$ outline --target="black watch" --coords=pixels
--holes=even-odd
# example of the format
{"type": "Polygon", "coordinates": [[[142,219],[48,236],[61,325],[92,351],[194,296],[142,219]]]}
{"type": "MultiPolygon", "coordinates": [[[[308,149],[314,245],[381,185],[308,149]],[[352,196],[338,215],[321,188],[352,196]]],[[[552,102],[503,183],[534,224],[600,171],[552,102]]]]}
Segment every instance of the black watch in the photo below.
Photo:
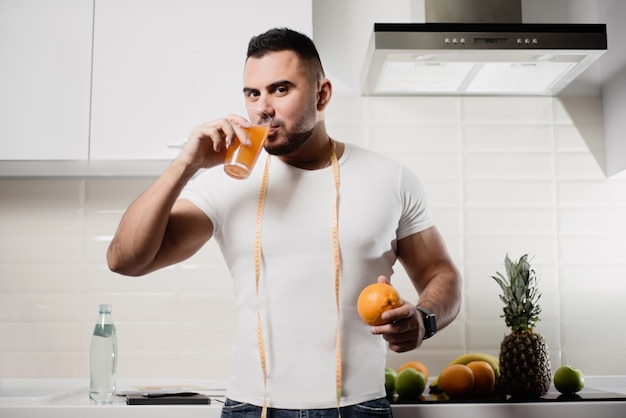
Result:
{"type": "Polygon", "coordinates": [[[436,316],[435,314],[420,306],[416,306],[416,309],[422,313],[423,317],[423,321],[425,330],[425,334],[423,338],[424,340],[429,338],[436,334],[437,330],[436,316]]]}

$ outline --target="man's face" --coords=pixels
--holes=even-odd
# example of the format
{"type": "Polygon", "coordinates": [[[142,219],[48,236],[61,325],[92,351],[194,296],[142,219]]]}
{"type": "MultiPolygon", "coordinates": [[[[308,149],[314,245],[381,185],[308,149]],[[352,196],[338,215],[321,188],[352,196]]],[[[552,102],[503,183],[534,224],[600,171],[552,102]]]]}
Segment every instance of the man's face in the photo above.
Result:
{"type": "Polygon", "coordinates": [[[280,155],[287,155],[294,151],[311,136],[317,117],[317,85],[306,72],[296,54],[291,51],[281,51],[269,53],[260,58],[249,58],[246,63],[244,73],[244,91],[246,106],[258,108],[270,114],[274,121],[274,124],[264,148],[271,154],[280,155]]]}

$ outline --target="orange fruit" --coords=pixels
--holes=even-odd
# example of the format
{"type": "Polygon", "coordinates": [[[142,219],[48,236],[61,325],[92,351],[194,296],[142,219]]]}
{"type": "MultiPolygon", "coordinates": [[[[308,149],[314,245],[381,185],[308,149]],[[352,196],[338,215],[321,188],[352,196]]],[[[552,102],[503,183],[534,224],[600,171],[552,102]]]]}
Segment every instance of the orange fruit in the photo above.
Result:
{"type": "Polygon", "coordinates": [[[360,294],[357,303],[357,310],[362,320],[369,325],[381,325],[387,323],[381,317],[382,313],[390,309],[396,308],[402,305],[402,300],[399,294],[391,285],[384,283],[374,283],[364,288],[360,294]]]}
{"type": "Polygon", "coordinates": [[[422,363],[418,361],[409,361],[400,366],[396,371],[398,373],[407,368],[413,368],[421,372],[422,372],[426,379],[427,381],[429,377],[429,373],[427,367],[422,363]]]}
{"type": "Polygon", "coordinates": [[[442,371],[438,378],[438,385],[445,393],[451,397],[463,397],[472,393],[475,378],[471,368],[465,365],[459,364],[455,364],[448,367],[442,371]]]}
{"type": "Polygon", "coordinates": [[[472,371],[474,375],[474,384],[472,394],[479,395],[486,395],[492,392],[495,386],[495,373],[491,365],[485,361],[473,361],[466,364],[472,371]]]}

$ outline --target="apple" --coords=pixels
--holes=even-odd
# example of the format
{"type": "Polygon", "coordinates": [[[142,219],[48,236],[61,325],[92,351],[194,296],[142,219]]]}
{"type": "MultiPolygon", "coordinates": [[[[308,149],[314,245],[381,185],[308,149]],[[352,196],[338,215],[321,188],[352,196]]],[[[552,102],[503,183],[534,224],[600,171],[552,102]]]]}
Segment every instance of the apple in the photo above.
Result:
{"type": "Polygon", "coordinates": [[[584,375],[582,371],[570,365],[562,365],[556,372],[553,379],[555,387],[561,394],[573,394],[583,389],[585,382],[584,375]]]}
{"type": "Polygon", "coordinates": [[[395,382],[397,375],[396,371],[392,368],[388,367],[385,367],[385,386],[386,394],[389,399],[392,399],[395,393],[395,382]]]}
{"type": "Polygon", "coordinates": [[[395,383],[395,389],[400,400],[418,399],[423,392],[426,386],[426,379],[423,373],[413,368],[406,368],[399,372],[397,375],[395,383]]]}

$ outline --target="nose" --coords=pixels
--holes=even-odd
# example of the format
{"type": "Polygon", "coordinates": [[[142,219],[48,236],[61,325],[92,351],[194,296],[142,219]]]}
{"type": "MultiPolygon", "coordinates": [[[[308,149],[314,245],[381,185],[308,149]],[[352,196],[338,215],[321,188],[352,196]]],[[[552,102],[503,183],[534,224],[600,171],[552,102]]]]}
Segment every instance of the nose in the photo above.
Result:
{"type": "Polygon", "coordinates": [[[250,106],[250,104],[247,108],[248,119],[252,124],[268,126],[269,128],[273,123],[273,116],[269,112],[267,108],[254,105],[250,106]]]}
{"type": "Polygon", "coordinates": [[[268,106],[264,106],[260,107],[257,107],[258,114],[256,116],[258,119],[258,124],[269,126],[273,124],[275,116],[275,112],[273,108],[268,106]]]}
{"type": "Polygon", "coordinates": [[[274,116],[273,98],[269,92],[261,91],[254,101],[251,105],[259,110],[264,112],[272,117],[274,116]]]}
{"type": "Polygon", "coordinates": [[[270,118],[274,118],[275,112],[275,110],[267,100],[258,101],[255,105],[256,108],[270,118]]]}
{"type": "Polygon", "coordinates": [[[268,113],[264,111],[260,111],[260,115],[259,113],[258,118],[257,124],[269,127],[271,127],[273,123],[273,116],[272,116],[268,113]]]}

